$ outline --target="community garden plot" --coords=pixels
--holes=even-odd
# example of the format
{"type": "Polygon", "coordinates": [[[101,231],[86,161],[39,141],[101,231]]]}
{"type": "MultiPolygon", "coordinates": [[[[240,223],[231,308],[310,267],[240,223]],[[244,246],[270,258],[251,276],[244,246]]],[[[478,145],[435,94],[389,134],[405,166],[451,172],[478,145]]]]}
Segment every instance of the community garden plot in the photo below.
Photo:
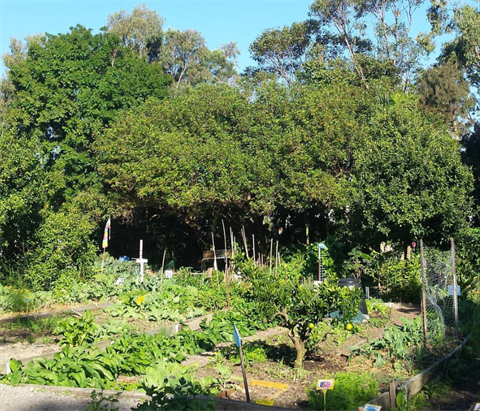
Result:
{"type": "MultiPolygon", "coordinates": [[[[285,329],[268,327],[274,324],[264,324],[244,307],[243,312],[232,311],[215,315],[211,324],[202,323],[203,332],[182,331],[173,337],[141,335],[137,337],[122,337],[104,352],[83,348],[79,350],[66,346],[57,359],[23,365],[13,362],[12,372],[4,378],[11,382],[17,382],[138,390],[154,392],[160,386],[178,387],[180,378],[194,385],[195,389],[191,394],[222,394],[228,398],[245,401],[237,352],[231,342],[231,323],[237,323],[244,338],[244,349],[248,380],[252,382],[251,397],[253,401],[274,401],[276,406],[291,408],[301,408],[318,399],[313,388],[317,379],[330,376],[360,388],[365,381],[369,382],[368,389],[360,389],[373,398],[392,378],[405,379],[417,370],[417,365],[410,355],[415,347],[406,347],[399,353],[386,343],[382,348],[379,344],[386,330],[398,329],[396,342],[420,329],[412,323],[419,320],[410,319],[410,328],[402,329],[394,323],[402,313],[381,304],[379,310],[371,309],[371,322],[351,329],[320,327],[319,333],[326,333],[318,349],[306,358],[303,373],[293,369],[294,349],[285,329]],[[197,366],[198,358],[204,358],[202,367],[197,366]],[[361,378],[353,379],[353,372],[361,378]],[[357,351],[359,355],[351,355],[357,351]]],[[[415,313],[410,312],[410,317],[415,317],[415,313]]]]}
{"type": "Polygon", "coordinates": [[[246,262],[238,265],[246,279],[229,285],[222,272],[213,277],[193,276],[188,270],[169,280],[146,274],[144,283],[139,283],[138,276],[113,277],[108,280],[110,305],[99,310],[75,313],[62,319],[55,327],[59,352],[46,358],[27,361],[16,355],[8,364],[9,373],[2,378],[2,382],[103,389],[140,391],[152,396],[152,406],[159,406],[198,395],[217,395],[245,402],[247,389],[251,390],[250,400],[288,408],[319,407],[323,397],[315,388],[317,379],[332,378],[336,381],[335,389],[327,394],[329,407],[355,407],[373,398],[393,379],[407,379],[442,352],[442,346],[435,352],[421,352],[422,330],[418,307],[406,307],[386,305],[378,301],[368,300],[370,321],[359,325],[351,320],[358,313],[359,293],[326,281],[324,285],[311,287],[294,265],[283,265],[270,269],[246,262]],[[159,330],[173,324],[185,323],[208,313],[213,313],[210,323],[206,318],[199,322],[200,332],[178,326],[170,334],[159,330]],[[239,352],[233,342],[234,325],[242,336],[246,375],[241,372],[239,352]],[[300,358],[296,331],[303,333],[302,347],[307,355],[300,358]],[[342,398],[348,398],[349,404],[338,404],[342,398]],[[332,316],[336,306],[341,316],[332,316]],[[291,328],[290,318],[295,318],[295,326],[291,328]],[[409,317],[404,323],[402,316],[409,317]]]}

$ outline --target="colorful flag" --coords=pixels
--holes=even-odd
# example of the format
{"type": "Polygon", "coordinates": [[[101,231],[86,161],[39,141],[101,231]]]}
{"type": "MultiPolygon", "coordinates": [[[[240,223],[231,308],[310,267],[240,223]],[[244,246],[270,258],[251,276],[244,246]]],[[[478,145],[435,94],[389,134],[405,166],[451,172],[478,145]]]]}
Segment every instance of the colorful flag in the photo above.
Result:
{"type": "Polygon", "coordinates": [[[111,221],[110,218],[109,218],[105,226],[103,240],[102,244],[102,248],[105,249],[108,247],[108,241],[110,238],[111,221]]]}

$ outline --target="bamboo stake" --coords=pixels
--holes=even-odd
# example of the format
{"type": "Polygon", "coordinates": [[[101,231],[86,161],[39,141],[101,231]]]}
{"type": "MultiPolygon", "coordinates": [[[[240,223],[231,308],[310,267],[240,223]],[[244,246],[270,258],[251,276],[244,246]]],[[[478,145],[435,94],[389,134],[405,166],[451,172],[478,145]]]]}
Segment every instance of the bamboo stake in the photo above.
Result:
{"type": "Polygon", "coordinates": [[[164,265],[166,256],[166,254],[167,248],[166,250],[165,248],[162,261],[161,274],[160,273],[161,279],[161,286],[163,282],[164,265]]]}
{"type": "Polygon", "coordinates": [[[276,245],[275,262],[275,275],[277,275],[278,263],[278,249],[279,243],[278,245],[278,240],[276,241],[276,245]]]}
{"type": "Polygon", "coordinates": [[[270,273],[272,272],[273,256],[273,238],[271,239],[270,252],[270,257],[269,261],[270,265],[270,273]]]}
{"type": "Polygon", "coordinates": [[[243,347],[239,346],[239,353],[241,365],[242,372],[244,383],[245,391],[246,395],[246,399],[249,404],[251,402],[249,393],[248,384],[246,373],[244,360],[242,348],[243,347]]]}
{"type": "Polygon", "coordinates": [[[256,260],[254,259],[256,259],[255,244],[255,238],[253,233],[252,236],[252,254],[254,262],[254,264],[256,264],[256,260]]]}
{"type": "Polygon", "coordinates": [[[229,276],[227,252],[227,241],[225,225],[223,220],[222,218],[222,223],[224,238],[224,244],[225,248],[224,252],[225,268],[224,272],[225,280],[226,291],[227,301],[227,308],[230,309],[231,307],[230,295],[229,290],[229,276]]]}
{"type": "Polygon", "coordinates": [[[217,271],[218,271],[218,269],[216,257],[216,252],[215,247],[214,236],[213,232],[211,233],[212,237],[213,254],[214,258],[214,270],[217,271]]]}
{"type": "Polygon", "coordinates": [[[232,250],[231,249],[232,255],[232,260],[235,254],[235,248],[234,244],[235,244],[233,232],[232,228],[231,227],[229,228],[230,234],[230,238],[232,250]]]}
{"type": "Polygon", "coordinates": [[[247,243],[245,230],[243,226],[241,232],[244,244],[245,249],[245,253],[248,260],[249,256],[249,255],[247,243]]]}
{"type": "Polygon", "coordinates": [[[219,282],[218,277],[218,272],[217,274],[218,268],[216,258],[216,252],[215,247],[214,236],[213,232],[211,233],[212,237],[213,252],[214,264],[214,268],[215,274],[217,281],[217,289],[220,290],[219,282]]]}

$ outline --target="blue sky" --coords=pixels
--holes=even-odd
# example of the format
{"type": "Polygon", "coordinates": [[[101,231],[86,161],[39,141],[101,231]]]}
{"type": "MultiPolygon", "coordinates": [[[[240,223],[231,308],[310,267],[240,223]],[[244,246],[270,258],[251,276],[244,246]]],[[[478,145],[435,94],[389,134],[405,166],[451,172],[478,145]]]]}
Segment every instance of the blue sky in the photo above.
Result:
{"type": "MultiPolygon", "coordinates": [[[[1,55],[9,51],[10,37],[21,39],[37,33],[66,33],[70,27],[80,24],[96,32],[107,23],[108,15],[124,9],[129,12],[138,4],[145,3],[149,9],[156,10],[165,20],[164,29],[173,28],[182,30],[191,29],[199,31],[206,40],[209,48],[215,49],[231,41],[236,41],[241,53],[238,62],[240,70],[254,63],[250,60],[248,47],[263,30],[275,27],[280,27],[306,19],[312,0],[155,0],[151,1],[107,0],[0,0],[0,49],[1,55]]],[[[3,62],[0,67],[0,75],[4,72],[3,62]]]]}

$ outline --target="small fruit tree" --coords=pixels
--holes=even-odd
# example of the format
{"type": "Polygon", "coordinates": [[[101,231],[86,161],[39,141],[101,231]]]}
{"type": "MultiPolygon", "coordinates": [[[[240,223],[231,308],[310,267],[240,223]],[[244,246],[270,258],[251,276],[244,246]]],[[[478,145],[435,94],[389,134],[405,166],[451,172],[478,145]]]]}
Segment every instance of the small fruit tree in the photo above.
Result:
{"type": "Polygon", "coordinates": [[[296,369],[302,368],[305,355],[307,351],[306,344],[311,336],[316,324],[326,320],[329,314],[338,311],[339,315],[330,321],[343,321],[347,322],[356,315],[360,298],[360,291],[339,287],[336,281],[324,281],[321,285],[315,286],[313,282],[303,276],[297,265],[293,264],[281,264],[277,271],[262,268],[255,265],[249,260],[237,265],[248,285],[248,292],[259,308],[270,319],[277,318],[279,324],[289,330],[289,335],[296,350],[296,359],[294,365],[296,369]]]}

